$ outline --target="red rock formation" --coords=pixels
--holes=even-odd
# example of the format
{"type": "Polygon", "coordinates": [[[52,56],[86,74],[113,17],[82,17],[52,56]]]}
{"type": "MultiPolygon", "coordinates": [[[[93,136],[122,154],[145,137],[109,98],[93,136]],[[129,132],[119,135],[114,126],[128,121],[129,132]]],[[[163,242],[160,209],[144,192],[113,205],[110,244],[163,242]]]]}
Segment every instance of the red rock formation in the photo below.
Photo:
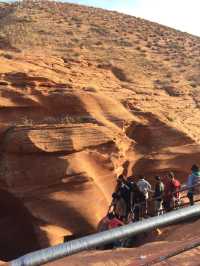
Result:
{"type": "Polygon", "coordinates": [[[182,182],[186,181],[191,165],[200,161],[199,116],[199,86],[198,73],[199,69],[198,54],[200,43],[199,38],[136,18],[112,12],[61,3],[25,1],[21,3],[7,4],[0,4],[0,180],[2,192],[0,197],[3,210],[1,220],[0,245],[11,246],[7,253],[2,252],[0,259],[10,258],[33,249],[63,242],[65,236],[86,234],[94,231],[99,220],[107,211],[117,175],[124,171],[125,175],[133,175],[145,174],[150,181],[155,174],[165,174],[172,169],[182,182]],[[28,240],[21,232],[22,227],[27,228],[28,240]],[[7,217],[7,211],[15,209],[11,213],[7,217]]]}

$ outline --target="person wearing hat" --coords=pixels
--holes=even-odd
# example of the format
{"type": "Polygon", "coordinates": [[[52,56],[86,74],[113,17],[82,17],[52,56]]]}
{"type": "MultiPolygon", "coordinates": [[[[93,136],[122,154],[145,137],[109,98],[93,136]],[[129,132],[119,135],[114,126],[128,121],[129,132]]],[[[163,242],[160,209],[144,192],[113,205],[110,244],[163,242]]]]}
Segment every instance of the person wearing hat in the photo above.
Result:
{"type": "Polygon", "coordinates": [[[162,181],[161,180],[160,176],[156,176],[155,179],[156,180],[154,196],[155,200],[155,211],[157,216],[161,215],[162,213],[163,215],[163,199],[164,189],[164,185],[162,181]]]}
{"type": "Polygon", "coordinates": [[[189,199],[191,207],[193,204],[194,206],[194,196],[197,190],[197,185],[200,180],[200,174],[199,167],[195,164],[193,165],[192,165],[191,169],[192,173],[188,176],[188,180],[187,184],[188,188],[188,192],[187,196],[189,199]]]}

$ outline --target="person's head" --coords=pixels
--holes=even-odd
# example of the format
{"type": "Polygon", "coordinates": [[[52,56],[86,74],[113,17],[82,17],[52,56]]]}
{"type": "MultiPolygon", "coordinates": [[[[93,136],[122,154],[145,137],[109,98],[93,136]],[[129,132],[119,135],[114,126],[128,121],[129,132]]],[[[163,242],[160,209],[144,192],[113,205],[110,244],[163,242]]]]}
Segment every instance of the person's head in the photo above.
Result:
{"type": "Polygon", "coordinates": [[[192,164],[191,171],[194,172],[198,172],[199,171],[199,167],[195,164],[193,166],[192,164]]]}
{"type": "Polygon", "coordinates": [[[124,178],[124,176],[122,174],[118,176],[118,180],[123,180],[124,178]]]}
{"type": "Polygon", "coordinates": [[[142,175],[139,175],[138,177],[139,181],[140,179],[144,179],[146,178],[142,175]]]}
{"type": "Polygon", "coordinates": [[[159,176],[155,176],[156,183],[157,182],[161,182],[161,177],[159,176]]]}
{"type": "Polygon", "coordinates": [[[117,182],[121,183],[122,182],[125,180],[123,176],[124,175],[119,175],[117,179],[117,182]]]}
{"type": "Polygon", "coordinates": [[[172,172],[170,172],[168,176],[170,180],[173,180],[175,177],[174,173],[172,172]]]}
{"type": "Polygon", "coordinates": [[[127,182],[135,182],[135,178],[133,176],[129,176],[128,178],[127,176],[127,182]]]}

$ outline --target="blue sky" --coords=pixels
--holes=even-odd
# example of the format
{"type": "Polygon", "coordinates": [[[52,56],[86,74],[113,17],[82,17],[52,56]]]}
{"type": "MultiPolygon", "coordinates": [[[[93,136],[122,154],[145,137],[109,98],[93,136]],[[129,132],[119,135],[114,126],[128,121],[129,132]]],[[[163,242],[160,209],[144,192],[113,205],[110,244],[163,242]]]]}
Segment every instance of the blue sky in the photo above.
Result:
{"type": "Polygon", "coordinates": [[[74,3],[86,5],[100,7],[107,9],[116,10],[122,10],[124,8],[128,7],[133,7],[137,5],[137,2],[139,2],[139,0],[70,0],[66,2],[72,2],[74,3]]]}
{"type": "Polygon", "coordinates": [[[144,18],[165,25],[184,31],[200,36],[200,0],[69,0],[65,2],[69,2],[99,7],[106,9],[117,10],[117,11],[144,18]]]}

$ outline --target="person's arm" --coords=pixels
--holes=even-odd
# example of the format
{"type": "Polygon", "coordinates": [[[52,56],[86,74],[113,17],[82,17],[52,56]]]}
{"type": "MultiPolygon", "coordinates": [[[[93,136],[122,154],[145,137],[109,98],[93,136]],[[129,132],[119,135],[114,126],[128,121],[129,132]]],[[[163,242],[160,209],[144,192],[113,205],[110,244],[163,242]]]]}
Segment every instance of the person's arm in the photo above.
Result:
{"type": "Polygon", "coordinates": [[[163,183],[161,184],[161,188],[160,192],[161,198],[163,198],[165,193],[165,187],[163,183]]]}
{"type": "Polygon", "coordinates": [[[147,181],[147,186],[149,191],[151,191],[151,187],[152,188],[150,183],[147,181]]]}
{"type": "Polygon", "coordinates": [[[188,180],[187,184],[188,188],[191,187],[193,182],[192,181],[192,175],[190,175],[188,176],[188,180]]]}
{"type": "Polygon", "coordinates": [[[111,205],[110,205],[107,213],[112,212],[114,211],[116,204],[116,202],[112,201],[111,205]]]}
{"type": "Polygon", "coordinates": [[[138,188],[140,187],[141,183],[140,179],[136,184],[137,184],[138,188]]]}
{"type": "Polygon", "coordinates": [[[117,219],[118,221],[117,220],[118,224],[117,227],[121,226],[125,225],[124,224],[121,220],[117,219]]]}
{"type": "Polygon", "coordinates": [[[130,203],[131,211],[133,208],[134,203],[133,200],[133,191],[131,191],[130,194],[130,203]]]}
{"type": "Polygon", "coordinates": [[[177,189],[175,183],[175,182],[174,180],[171,184],[171,187],[172,189],[171,190],[173,195],[174,191],[175,193],[177,189]]]}

